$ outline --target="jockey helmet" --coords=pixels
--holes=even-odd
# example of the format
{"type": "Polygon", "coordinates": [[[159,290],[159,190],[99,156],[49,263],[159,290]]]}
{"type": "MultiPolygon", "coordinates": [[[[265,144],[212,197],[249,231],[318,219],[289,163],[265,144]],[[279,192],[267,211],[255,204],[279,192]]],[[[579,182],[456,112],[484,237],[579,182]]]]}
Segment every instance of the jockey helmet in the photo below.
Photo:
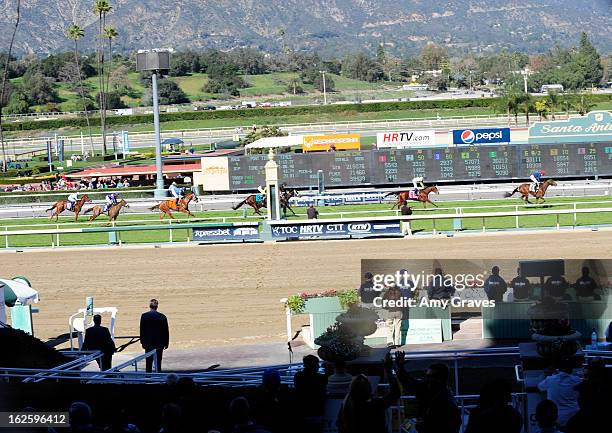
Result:
{"type": "Polygon", "coordinates": [[[546,172],[543,168],[541,171],[541,175],[546,175],[546,172]]]}

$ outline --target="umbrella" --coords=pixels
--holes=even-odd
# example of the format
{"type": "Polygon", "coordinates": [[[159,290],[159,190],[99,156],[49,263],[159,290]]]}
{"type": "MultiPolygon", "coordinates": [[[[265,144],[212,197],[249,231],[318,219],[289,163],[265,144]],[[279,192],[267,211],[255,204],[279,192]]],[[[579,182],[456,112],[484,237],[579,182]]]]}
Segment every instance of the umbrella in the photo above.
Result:
{"type": "Polygon", "coordinates": [[[4,287],[4,301],[6,305],[10,307],[15,305],[17,301],[24,305],[29,301],[36,303],[39,301],[38,292],[30,287],[26,279],[17,278],[12,280],[6,279],[0,279],[0,288],[4,287]]]}
{"type": "Polygon", "coordinates": [[[184,141],[180,139],[176,138],[169,138],[164,140],[163,140],[161,144],[166,145],[179,145],[184,143],[184,141]]]}

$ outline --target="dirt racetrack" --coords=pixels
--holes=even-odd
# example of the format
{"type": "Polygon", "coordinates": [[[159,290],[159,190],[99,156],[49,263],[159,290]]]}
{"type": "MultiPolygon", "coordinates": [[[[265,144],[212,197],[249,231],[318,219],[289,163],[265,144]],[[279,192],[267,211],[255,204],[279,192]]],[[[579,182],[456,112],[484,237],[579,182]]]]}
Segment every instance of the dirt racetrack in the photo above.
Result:
{"type": "MultiPolygon", "coordinates": [[[[612,230],[595,231],[560,231],[458,235],[452,238],[426,236],[409,239],[393,239],[295,242],[291,243],[160,247],[91,248],[68,250],[33,250],[20,253],[0,253],[0,274],[5,278],[21,275],[27,276],[40,294],[39,313],[34,315],[35,334],[44,340],[68,332],[68,317],[84,305],[86,296],[93,296],[95,306],[115,306],[119,308],[116,332],[117,336],[138,335],[139,314],[146,311],[149,299],[154,297],[160,300],[160,310],[168,316],[171,329],[171,346],[185,348],[198,346],[283,341],[285,333],[285,317],[280,298],[303,291],[311,292],[356,287],[360,284],[360,258],[406,259],[411,258],[612,258],[612,230]]],[[[130,349],[139,350],[139,346],[133,345],[130,349]]]]}

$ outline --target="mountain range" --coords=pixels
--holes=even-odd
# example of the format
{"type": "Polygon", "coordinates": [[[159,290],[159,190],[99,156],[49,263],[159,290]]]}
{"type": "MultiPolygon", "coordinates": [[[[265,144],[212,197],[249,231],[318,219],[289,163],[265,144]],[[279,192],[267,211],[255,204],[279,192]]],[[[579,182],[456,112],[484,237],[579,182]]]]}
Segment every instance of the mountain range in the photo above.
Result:
{"type": "MultiPolygon", "coordinates": [[[[317,51],[323,54],[345,54],[365,49],[372,51],[383,42],[388,50],[397,54],[415,54],[429,41],[446,46],[451,53],[473,52],[477,53],[496,52],[502,49],[542,52],[557,44],[564,45],[576,44],[582,31],[586,31],[596,47],[605,53],[612,53],[612,0],[282,0],[174,0],[162,2],[158,0],[110,0],[113,10],[106,21],[118,30],[119,36],[115,44],[118,51],[128,52],[143,48],[164,47],[200,49],[210,47],[226,50],[238,47],[252,47],[273,53],[288,49],[300,51],[317,51]]],[[[94,48],[98,24],[91,0],[22,0],[20,25],[14,51],[40,55],[70,49],[71,43],[65,38],[65,29],[74,21],[86,29],[86,36],[82,42],[85,50],[94,48]]],[[[10,38],[16,0],[0,0],[0,51],[5,51],[10,38]]]]}

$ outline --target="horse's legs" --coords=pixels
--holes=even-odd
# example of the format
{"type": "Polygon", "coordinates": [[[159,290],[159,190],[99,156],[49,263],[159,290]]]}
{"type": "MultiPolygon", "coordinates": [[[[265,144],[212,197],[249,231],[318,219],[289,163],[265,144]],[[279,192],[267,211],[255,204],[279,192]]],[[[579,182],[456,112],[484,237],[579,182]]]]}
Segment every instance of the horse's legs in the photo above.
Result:
{"type": "Polygon", "coordinates": [[[428,199],[427,198],[427,203],[431,203],[431,204],[435,206],[433,207],[439,207],[437,205],[428,199]]]}

